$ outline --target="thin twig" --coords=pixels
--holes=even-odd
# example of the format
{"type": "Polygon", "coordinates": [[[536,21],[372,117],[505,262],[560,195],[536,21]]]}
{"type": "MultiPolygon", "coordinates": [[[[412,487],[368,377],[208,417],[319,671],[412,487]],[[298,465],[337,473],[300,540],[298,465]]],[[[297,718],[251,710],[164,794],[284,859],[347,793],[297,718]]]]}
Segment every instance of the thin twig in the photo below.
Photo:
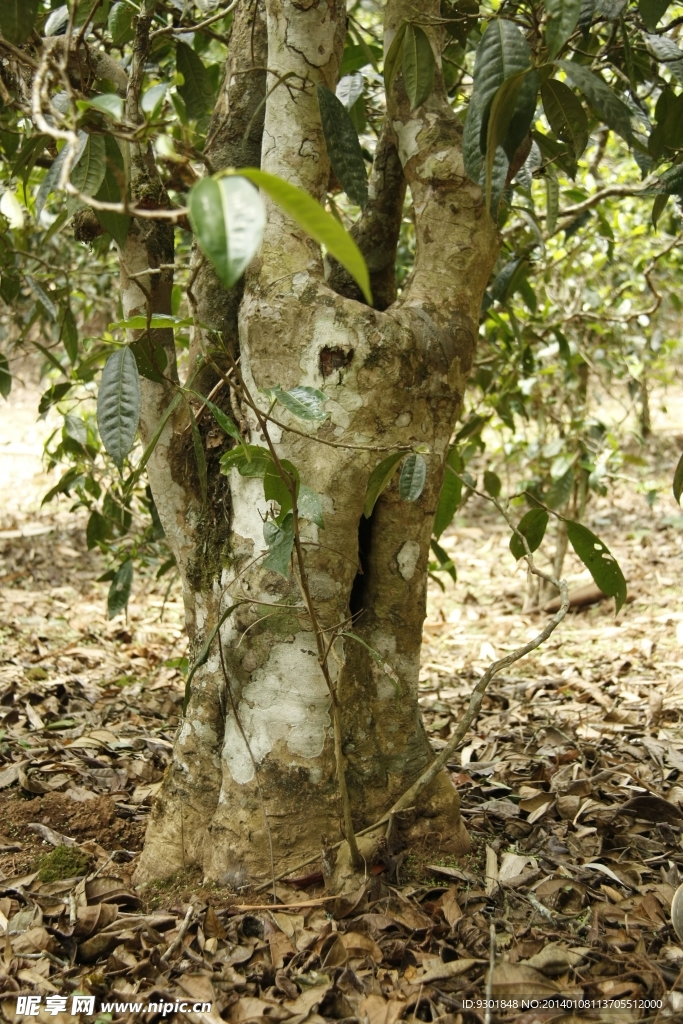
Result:
{"type": "Polygon", "coordinates": [[[169,961],[171,957],[176,950],[182,943],[192,921],[194,914],[194,908],[191,904],[187,911],[184,919],[181,924],[177,935],[161,957],[161,962],[165,963],[169,961]]]}

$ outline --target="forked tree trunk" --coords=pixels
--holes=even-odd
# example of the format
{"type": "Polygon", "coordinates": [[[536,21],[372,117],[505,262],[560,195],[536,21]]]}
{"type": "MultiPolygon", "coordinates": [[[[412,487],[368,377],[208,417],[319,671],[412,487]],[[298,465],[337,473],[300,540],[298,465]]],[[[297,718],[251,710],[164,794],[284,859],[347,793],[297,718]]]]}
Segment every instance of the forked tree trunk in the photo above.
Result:
{"type": "MultiPolygon", "coordinates": [[[[341,706],[343,752],[354,824],[358,829],[374,821],[424,770],[432,756],[416,702],[430,537],[448,445],[474,355],[481,299],[497,252],[497,234],[478,189],[466,178],[461,157],[461,126],[449,108],[438,72],[434,94],[412,113],[399,79],[394,89],[371,184],[371,200],[356,233],[372,273],[377,310],[362,303],[337,267],[327,283],[320,249],[271,204],[264,244],[248,273],[238,313],[239,341],[234,337],[230,310],[235,304],[200,258],[194,293],[201,319],[222,335],[227,347],[239,352],[241,371],[250,393],[268,408],[259,388],[305,384],[325,390],[330,417],[322,426],[303,424],[283,411],[279,421],[309,436],[271,426],[278,454],[296,464],[303,482],[322,494],[325,529],[306,524],[302,535],[312,596],[321,625],[328,630],[355,614],[353,631],[390,664],[401,682],[398,688],[362,644],[348,637],[337,639],[329,662],[341,706]],[[411,505],[400,500],[395,482],[381,496],[369,521],[362,516],[367,482],[372,469],[395,445],[427,444],[428,479],[420,499],[411,505]],[[394,301],[394,261],[406,176],[416,213],[417,248],[414,271],[399,300],[394,301]]],[[[150,468],[151,486],[181,570],[192,653],[196,653],[224,610],[239,602],[194,678],[187,713],[176,739],[172,762],[151,817],[137,879],[166,876],[181,867],[199,863],[208,877],[239,885],[269,879],[272,855],[278,872],[319,850],[323,835],[333,842],[342,837],[329,696],[317,656],[315,636],[293,571],[287,580],[260,567],[266,506],[261,481],[218,472],[218,457],[227,446],[207,449],[209,499],[203,508],[189,429],[181,411],[167,429],[150,468]]],[[[268,89],[260,166],[323,199],[330,173],[314,86],[320,82],[335,89],[346,30],[344,0],[266,0],[268,89]],[[275,89],[276,75],[289,78],[275,89]]],[[[259,77],[230,105],[231,91],[250,77],[234,74],[236,62],[266,63],[238,40],[260,38],[248,23],[257,4],[238,9],[224,94],[211,137],[227,139],[230,117],[258,127],[259,77]]],[[[456,853],[469,848],[455,791],[444,775],[414,816],[413,831],[432,835],[456,853]]],[[[221,388],[217,400],[248,430],[251,443],[264,444],[256,420],[221,388]]],[[[387,3],[385,46],[403,20],[415,19],[412,0],[387,3]]],[[[146,435],[167,399],[161,386],[149,386],[146,435]]],[[[215,166],[240,163],[236,142],[226,143],[215,166]]],[[[439,0],[422,3],[425,27],[438,24],[439,0]]],[[[196,352],[206,348],[209,339],[196,335],[196,352]]],[[[428,27],[435,48],[438,52],[437,31],[428,27]]],[[[201,382],[205,393],[217,378],[201,382]]]]}

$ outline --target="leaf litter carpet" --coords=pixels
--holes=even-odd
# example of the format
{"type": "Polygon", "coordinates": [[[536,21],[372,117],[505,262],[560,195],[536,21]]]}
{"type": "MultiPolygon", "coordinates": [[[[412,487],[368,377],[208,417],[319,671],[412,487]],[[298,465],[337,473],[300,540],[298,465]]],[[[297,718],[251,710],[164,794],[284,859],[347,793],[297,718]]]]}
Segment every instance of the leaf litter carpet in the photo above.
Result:
{"type": "MultiPolygon", "coordinates": [[[[83,521],[61,509],[39,510],[46,479],[35,473],[36,438],[23,451],[14,433],[0,453],[22,467],[21,495],[4,472],[0,529],[0,1015],[14,1022],[18,996],[40,996],[37,1020],[72,1020],[73,993],[96,996],[95,1011],[81,1020],[160,1020],[162,1010],[100,1010],[102,1002],[153,1004],[211,1002],[211,1012],[168,1010],[164,1019],[303,1024],[337,1021],[395,1024],[398,1020],[469,1024],[492,1021],[683,1020],[683,949],[669,922],[671,899],[683,875],[683,517],[666,490],[652,511],[631,486],[590,505],[587,523],[618,555],[633,598],[615,620],[611,601],[574,611],[544,647],[493,681],[481,713],[450,770],[473,841],[472,856],[458,863],[429,849],[409,849],[349,897],[327,898],[315,872],[294,884],[277,883],[278,900],[206,884],[189,870],[165,883],[135,890],[131,878],[150,806],[167,763],[181,710],[184,648],[181,601],[176,588],[164,603],[165,580],[137,576],[128,618],[107,622],[101,556],[85,550],[83,521]]],[[[508,553],[508,533],[485,505],[471,501],[443,540],[458,568],[458,584],[430,590],[420,697],[433,746],[443,745],[485,666],[539,631],[548,613],[524,610],[527,578],[508,553]]],[[[665,485],[678,456],[674,442],[660,438],[643,473],[665,485]]],[[[571,555],[564,568],[573,589],[590,581],[571,555]]]]}

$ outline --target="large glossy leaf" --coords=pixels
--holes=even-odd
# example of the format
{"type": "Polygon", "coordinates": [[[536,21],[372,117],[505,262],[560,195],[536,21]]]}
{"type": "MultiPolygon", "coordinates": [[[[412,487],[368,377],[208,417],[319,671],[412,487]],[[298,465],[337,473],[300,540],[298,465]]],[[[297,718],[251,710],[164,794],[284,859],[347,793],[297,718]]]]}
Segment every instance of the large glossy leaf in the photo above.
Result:
{"type": "Polygon", "coordinates": [[[366,518],[370,518],[375,504],[379,496],[389,484],[403,455],[401,452],[396,452],[383,459],[375,468],[370,475],[367,486],[363,512],[366,518]]]}
{"type": "Polygon", "coordinates": [[[300,518],[308,519],[319,527],[324,529],[324,522],[322,505],[322,501],[320,495],[307,485],[301,484],[298,496],[298,513],[300,518]]]}
{"type": "Polygon", "coordinates": [[[463,141],[463,154],[466,170],[472,181],[478,181],[483,168],[482,149],[482,125],[490,110],[490,106],[497,91],[505,81],[530,67],[530,50],[525,38],[517,26],[507,19],[493,19],[488,25],[477,50],[473,78],[473,89],[466,120],[463,141]]]}
{"type": "MultiPolygon", "coordinates": [[[[681,494],[683,493],[683,455],[682,455],[677,465],[674,476],[673,485],[673,494],[676,501],[680,505],[681,494]]],[[[0,367],[0,386],[2,382],[2,371],[0,367]]],[[[0,393],[3,393],[0,387],[0,393]]]]}
{"type": "Polygon", "coordinates": [[[434,534],[438,539],[450,524],[462,498],[462,482],[459,476],[462,466],[461,460],[456,452],[452,450],[447,458],[442,486],[433,527],[434,534]]]}
{"type": "Polygon", "coordinates": [[[581,11],[582,0],[545,0],[545,6],[548,16],[545,32],[545,36],[549,59],[553,59],[572,34],[577,25],[581,11]]]}
{"type": "Polygon", "coordinates": [[[570,145],[576,157],[580,157],[586,147],[588,139],[588,120],[581,101],[566,84],[555,79],[546,79],[541,86],[541,94],[545,115],[556,137],[570,145]]]}
{"type": "Polygon", "coordinates": [[[350,115],[346,107],[337,96],[320,83],[317,87],[317,94],[323,131],[332,168],[348,197],[364,209],[367,204],[368,198],[368,184],[363,155],[357,133],[350,115]]]}
{"type": "Polygon", "coordinates": [[[111,8],[108,19],[108,26],[114,46],[120,47],[133,38],[134,34],[133,24],[132,23],[135,12],[132,6],[127,2],[118,2],[111,8]]]}
{"type": "Polygon", "coordinates": [[[582,92],[595,111],[607,125],[628,142],[632,143],[633,135],[630,122],[630,112],[628,108],[599,75],[594,73],[584,66],[570,61],[556,60],[555,64],[565,72],[570,82],[582,92]]]}
{"type": "Polygon", "coordinates": [[[255,168],[246,168],[238,172],[263,190],[276,203],[311,237],[320,244],[325,246],[330,255],[345,267],[360,287],[368,303],[372,303],[372,295],[368,270],[364,259],[355,242],[338,221],[324,210],[321,205],[305,192],[276,176],[255,168]]]}
{"type": "Polygon", "coordinates": [[[137,366],[133,354],[128,347],[123,347],[110,356],[104,367],[97,400],[97,417],[99,430],[103,445],[120,470],[124,459],[132,447],[139,422],[141,407],[141,392],[137,366]]]}
{"type": "Polygon", "coordinates": [[[401,65],[404,43],[407,27],[407,23],[403,22],[398,29],[386,54],[384,61],[384,72],[385,90],[388,95],[390,91],[395,77],[401,65]]]}
{"type": "Polygon", "coordinates": [[[108,618],[111,619],[125,610],[129,602],[134,572],[133,561],[129,559],[123,562],[111,581],[107,599],[108,613],[108,618]]]}
{"type": "Polygon", "coordinates": [[[411,105],[412,110],[426,102],[433,90],[435,67],[434,56],[429,38],[419,26],[409,23],[406,28],[402,51],[402,69],[404,86],[411,105]]]}
{"type": "Polygon", "coordinates": [[[508,160],[512,158],[521,141],[527,134],[535,112],[538,77],[536,71],[528,70],[519,72],[504,81],[494,95],[488,114],[482,121],[482,131],[486,132],[484,149],[486,157],[485,164],[485,190],[487,207],[491,207],[494,170],[498,148],[502,147],[508,160]],[[519,115],[514,117],[518,109],[519,115]]]}
{"type": "Polygon", "coordinates": [[[431,571],[442,571],[448,573],[451,577],[454,583],[457,582],[457,574],[455,566],[452,560],[446,551],[439,545],[435,539],[432,539],[430,546],[438,561],[438,569],[434,569],[430,566],[431,571]]]}
{"type": "Polygon", "coordinates": [[[200,180],[191,190],[188,199],[189,218],[202,250],[212,264],[219,279],[225,288],[229,288],[241,277],[249,263],[260,247],[266,222],[265,207],[257,190],[243,176],[225,176],[218,179],[207,177],[200,180]]]}
{"type": "Polygon", "coordinates": [[[568,501],[572,494],[575,482],[575,470],[571,465],[560,477],[553,481],[545,496],[545,502],[549,507],[554,509],[561,508],[568,501]]]}
{"type": "Polygon", "coordinates": [[[100,135],[89,135],[83,153],[71,173],[71,182],[78,191],[87,196],[95,196],[103,182],[106,170],[106,150],[104,137],[100,135]]]}
{"type": "Polygon", "coordinates": [[[185,104],[188,116],[192,120],[196,120],[202,117],[209,109],[212,91],[208,73],[197,53],[185,43],[178,42],[176,52],[176,62],[177,70],[183,75],[184,81],[183,85],[178,86],[178,91],[185,104]]]}
{"type": "Polygon", "coordinates": [[[362,95],[364,90],[364,76],[359,72],[354,72],[341,78],[337,85],[335,95],[349,112],[362,95]]]}
{"type": "Polygon", "coordinates": [[[670,5],[671,0],[639,0],[638,5],[638,9],[646,28],[650,32],[654,32],[659,21],[670,5]]]}
{"type": "Polygon", "coordinates": [[[264,568],[269,569],[286,578],[288,577],[290,560],[294,541],[294,529],[293,516],[291,512],[286,515],[281,523],[277,523],[272,520],[265,520],[263,527],[263,533],[269,552],[262,564],[264,568]]]}
{"type": "Polygon", "coordinates": [[[577,555],[588,569],[594,581],[604,594],[615,597],[617,613],[626,601],[627,591],[626,581],[616,560],[604,543],[585,526],[573,521],[567,521],[567,536],[577,555]]]}
{"type": "MultiPolygon", "coordinates": [[[[274,461],[267,466],[263,479],[264,487],[264,494],[266,501],[276,501],[280,507],[280,513],[276,520],[281,523],[283,516],[292,509],[292,497],[287,485],[274,461]]],[[[298,496],[300,481],[298,470],[289,460],[280,459],[280,467],[294,482],[298,496]]]]}
{"type": "Polygon", "coordinates": [[[653,195],[661,196],[678,195],[683,195],[683,164],[679,164],[670,168],[659,176],[659,180],[640,193],[642,196],[653,195]]]}
{"type": "Polygon", "coordinates": [[[220,459],[221,473],[228,474],[232,468],[237,468],[241,475],[263,479],[269,467],[274,463],[269,450],[265,447],[253,445],[242,445],[226,453],[220,459]]]}
{"type": "Polygon", "coordinates": [[[399,477],[399,495],[404,501],[413,502],[419,498],[423,490],[426,478],[427,467],[424,457],[418,453],[412,453],[404,459],[399,477]]]}
{"type": "MultiPolygon", "coordinates": [[[[65,144],[60,151],[42,180],[35,202],[35,214],[38,219],[50,195],[58,185],[62,168],[69,148],[65,144]]],[[[80,159],[88,141],[88,135],[82,131],[78,133],[79,147],[76,157],[76,164],[80,159]]]]}
{"type": "MultiPolygon", "coordinates": [[[[117,203],[121,202],[122,196],[120,181],[123,177],[124,169],[123,157],[117,141],[113,136],[107,135],[105,139],[105,149],[106,169],[102,184],[95,198],[105,202],[117,203]]],[[[121,249],[124,248],[130,226],[131,219],[128,215],[107,211],[96,210],[95,214],[102,227],[109,233],[121,249]]]]}
{"type": "Polygon", "coordinates": [[[264,393],[272,400],[276,400],[290,412],[302,419],[320,421],[325,420],[329,414],[323,410],[322,406],[329,398],[322,391],[306,385],[299,385],[287,391],[278,386],[270,389],[264,389],[264,393]]]}
{"type": "Polygon", "coordinates": [[[7,41],[15,45],[23,44],[30,37],[36,21],[39,4],[38,0],[0,0],[0,30],[7,41]]]}
{"type": "Polygon", "coordinates": [[[517,527],[518,532],[513,534],[509,541],[510,550],[517,561],[527,553],[519,533],[526,539],[529,549],[532,553],[537,550],[543,540],[550,516],[547,511],[539,508],[535,508],[526,513],[520,521],[517,527]]]}
{"type": "Polygon", "coordinates": [[[646,35],[645,41],[648,52],[658,61],[664,65],[679,82],[683,82],[683,53],[674,41],[665,36],[653,35],[646,35]]]}

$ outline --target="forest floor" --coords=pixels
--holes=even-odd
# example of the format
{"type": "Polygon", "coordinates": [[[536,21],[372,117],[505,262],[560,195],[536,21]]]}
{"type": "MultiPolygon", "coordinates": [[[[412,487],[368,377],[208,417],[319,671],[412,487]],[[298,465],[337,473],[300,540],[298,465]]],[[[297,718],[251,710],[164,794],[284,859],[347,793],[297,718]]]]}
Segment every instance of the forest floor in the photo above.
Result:
{"type": "MultiPolygon", "coordinates": [[[[469,1024],[480,1022],[683,1020],[683,948],[670,924],[671,900],[683,874],[683,515],[669,493],[682,424],[661,415],[648,445],[629,448],[639,457],[608,497],[591,502],[586,521],[617,556],[629,584],[630,601],[615,618],[612,600],[572,612],[543,647],[494,680],[464,747],[450,769],[474,845],[471,857],[460,863],[425,850],[410,850],[391,874],[376,875],[353,899],[326,900],[322,888],[278,885],[279,907],[208,884],[189,871],[166,883],[135,890],[130,879],[152,800],[169,757],[182,703],[185,642],[179,590],[138,575],[127,616],[107,621],[102,557],[86,549],[83,517],[69,514],[67,502],[40,508],[40,499],[53,480],[40,469],[41,445],[51,424],[35,422],[36,393],[28,386],[0,408],[0,950],[0,1016],[14,1021],[18,995],[40,997],[39,1020],[72,1020],[73,993],[94,994],[97,1008],[81,1020],[146,1020],[177,1020],[319,1024],[332,1020],[393,1024],[399,1020],[469,1024]],[[159,1005],[160,1010],[100,1009],[109,1000],[159,1005]],[[212,1011],[175,1010],[182,1000],[212,1002],[212,1011]],[[662,488],[652,509],[643,491],[662,488]]],[[[486,503],[473,499],[442,541],[457,565],[458,583],[431,587],[423,657],[421,702],[434,747],[443,746],[486,665],[539,632],[549,614],[528,609],[526,574],[508,552],[509,531],[486,503]]],[[[572,554],[564,567],[572,590],[591,581],[572,554]]]]}

